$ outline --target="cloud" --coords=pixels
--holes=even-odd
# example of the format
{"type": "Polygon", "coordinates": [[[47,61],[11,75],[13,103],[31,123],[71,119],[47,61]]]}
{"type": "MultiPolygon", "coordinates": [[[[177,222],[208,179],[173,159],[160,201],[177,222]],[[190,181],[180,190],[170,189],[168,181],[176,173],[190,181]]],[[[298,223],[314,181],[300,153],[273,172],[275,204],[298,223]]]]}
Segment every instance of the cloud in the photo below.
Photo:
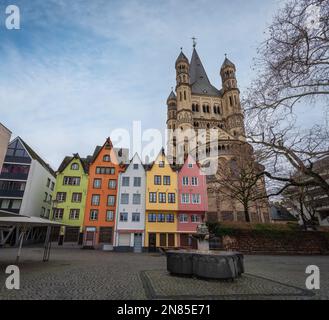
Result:
{"type": "Polygon", "coordinates": [[[93,152],[95,146],[102,143],[114,128],[131,128],[133,120],[141,120],[144,129],[153,128],[164,130],[166,123],[166,99],[175,81],[174,63],[182,45],[187,55],[191,54],[192,35],[198,38],[198,50],[213,85],[220,86],[219,69],[226,51],[238,66],[239,82],[243,91],[251,79],[250,65],[256,52],[256,44],[261,41],[263,31],[278,3],[274,2],[252,0],[247,2],[242,0],[234,1],[188,0],[146,1],[128,0],[123,1],[87,0],[68,1],[64,0],[32,1],[15,0],[22,10],[22,29],[16,33],[0,28],[0,120],[16,134],[21,136],[56,169],[64,156],[76,152],[84,156],[93,152]]]}

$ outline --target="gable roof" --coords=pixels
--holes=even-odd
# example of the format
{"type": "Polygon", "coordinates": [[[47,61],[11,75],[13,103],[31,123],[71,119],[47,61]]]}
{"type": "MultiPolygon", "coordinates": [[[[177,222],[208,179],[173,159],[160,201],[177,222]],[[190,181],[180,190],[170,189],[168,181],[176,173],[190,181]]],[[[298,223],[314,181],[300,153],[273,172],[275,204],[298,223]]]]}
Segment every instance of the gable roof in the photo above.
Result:
{"type": "Polygon", "coordinates": [[[195,48],[194,47],[191,60],[190,67],[190,82],[192,93],[202,95],[206,95],[217,96],[221,95],[221,91],[214,87],[210,82],[206,72],[204,68],[200,58],[195,48]]]}
{"type": "Polygon", "coordinates": [[[33,159],[39,162],[49,173],[55,177],[56,177],[55,171],[53,170],[49,164],[48,164],[34,151],[22,138],[18,136],[15,140],[18,139],[22,144],[28,153],[32,158],[33,159]]]}
{"type": "Polygon", "coordinates": [[[77,153],[75,154],[72,155],[74,156],[67,156],[64,158],[57,171],[57,173],[60,173],[65,170],[65,169],[71,162],[74,159],[80,160],[80,162],[82,166],[85,173],[88,173],[89,167],[89,162],[87,158],[80,158],[79,154],[77,153]]]}

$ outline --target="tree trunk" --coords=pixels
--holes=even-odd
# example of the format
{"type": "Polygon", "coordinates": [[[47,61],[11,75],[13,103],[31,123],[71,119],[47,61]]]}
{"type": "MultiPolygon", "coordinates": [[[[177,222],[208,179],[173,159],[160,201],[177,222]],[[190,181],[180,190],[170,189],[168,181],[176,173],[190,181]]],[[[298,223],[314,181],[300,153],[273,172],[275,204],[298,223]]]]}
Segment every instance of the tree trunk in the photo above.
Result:
{"type": "Polygon", "coordinates": [[[249,209],[248,205],[244,205],[244,209],[245,219],[246,222],[250,223],[250,220],[249,209]]]}

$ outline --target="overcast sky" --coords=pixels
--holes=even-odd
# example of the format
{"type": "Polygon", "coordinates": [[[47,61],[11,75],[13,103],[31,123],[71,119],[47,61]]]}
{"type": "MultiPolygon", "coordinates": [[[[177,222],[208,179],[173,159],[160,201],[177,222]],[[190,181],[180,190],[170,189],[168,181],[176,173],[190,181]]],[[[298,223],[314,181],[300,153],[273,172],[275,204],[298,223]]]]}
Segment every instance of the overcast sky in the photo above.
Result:
{"type": "Polygon", "coordinates": [[[13,131],[13,137],[19,135],[47,161],[56,169],[65,155],[77,152],[84,156],[93,152],[95,146],[103,143],[115,128],[131,129],[133,120],[141,120],[143,129],[154,128],[164,131],[166,119],[166,100],[175,81],[174,64],[182,46],[186,55],[190,58],[192,50],[192,35],[198,38],[197,49],[212,83],[218,88],[221,84],[219,72],[225,52],[236,65],[239,84],[242,91],[248,86],[252,78],[251,66],[258,44],[262,41],[265,28],[271,21],[274,12],[282,2],[277,0],[164,0],[160,1],[146,0],[126,0],[122,1],[88,0],[0,0],[0,121],[13,131]],[[17,4],[21,11],[21,30],[8,31],[5,27],[5,9],[8,4],[17,4]]]}

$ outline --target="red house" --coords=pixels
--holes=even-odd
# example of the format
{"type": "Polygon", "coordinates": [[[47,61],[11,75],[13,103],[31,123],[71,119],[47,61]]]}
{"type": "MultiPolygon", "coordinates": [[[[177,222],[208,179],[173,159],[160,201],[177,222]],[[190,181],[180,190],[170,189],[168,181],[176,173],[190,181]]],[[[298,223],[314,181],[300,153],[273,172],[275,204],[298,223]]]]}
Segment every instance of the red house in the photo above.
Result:
{"type": "Polygon", "coordinates": [[[191,235],[196,232],[197,226],[203,222],[205,217],[205,214],[208,209],[207,187],[206,182],[206,176],[203,175],[199,165],[192,156],[188,156],[178,174],[178,192],[179,196],[178,203],[178,208],[179,212],[178,217],[178,225],[177,230],[179,234],[179,247],[192,247],[194,242],[191,235]]]}

